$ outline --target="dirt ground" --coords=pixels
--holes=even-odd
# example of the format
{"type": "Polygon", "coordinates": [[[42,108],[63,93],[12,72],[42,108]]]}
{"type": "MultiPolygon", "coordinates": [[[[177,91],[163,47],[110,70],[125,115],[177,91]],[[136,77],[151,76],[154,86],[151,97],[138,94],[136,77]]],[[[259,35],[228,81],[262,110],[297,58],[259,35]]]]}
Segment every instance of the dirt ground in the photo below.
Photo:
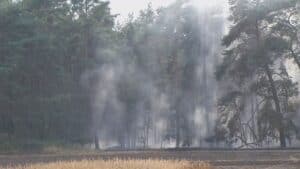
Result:
{"type": "Polygon", "coordinates": [[[275,165],[277,166],[235,166],[219,167],[215,167],[218,169],[299,169],[300,167],[300,166],[283,165],[278,165],[280,166],[275,165]]]}

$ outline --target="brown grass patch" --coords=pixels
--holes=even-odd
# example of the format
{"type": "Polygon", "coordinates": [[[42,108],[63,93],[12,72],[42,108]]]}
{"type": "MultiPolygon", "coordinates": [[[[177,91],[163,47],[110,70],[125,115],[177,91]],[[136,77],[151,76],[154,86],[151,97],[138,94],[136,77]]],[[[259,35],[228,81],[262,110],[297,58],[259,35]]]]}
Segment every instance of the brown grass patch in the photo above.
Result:
{"type": "Polygon", "coordinates": [[[115,159],[117,160],[88,160],[68,162],[58,162],[46,164],[40,163],[42,164],[37,164],[25,166],[10,167],[4,168],[7,169],[212,169],[209,164],[203,163],[201,162],[197,163],[193,163],[186,161],[182,161],[160,160],[121,160],[115,159]]]}

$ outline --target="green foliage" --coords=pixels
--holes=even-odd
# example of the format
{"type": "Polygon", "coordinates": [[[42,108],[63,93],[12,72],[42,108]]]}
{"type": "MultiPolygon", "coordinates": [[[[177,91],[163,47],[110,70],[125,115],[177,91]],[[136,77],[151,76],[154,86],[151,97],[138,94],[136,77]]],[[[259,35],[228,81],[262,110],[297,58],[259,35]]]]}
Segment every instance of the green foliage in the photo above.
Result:
{"type": "MultiPolygon", "coordinates": [[[[227,135],[229,139],[236,138],[245,145],[249,144],[244,134],[245,130],[243,127],[249,128],[251,134],[255,145],[261,145],[268,137],[275,138],[279,138],[282,146],[284,147],[286,138],[290,137],[289,132],[288,121],[292,120],[287,116],[293,112],[288,108],[291,103],[292,98],[298,97],[298,92],[297,83],[294,83],[290,76],[288,75],[285,62],[287,57],[291,57],[290,52],[296,50],[294,46],[295,40],[291,41],[292,37],[297,35],[295,26],[285,19],[283,15],[290,15],[290,20],[297,12],[295,11],[296,5],[296,1],[289,0],[287,1],[272,1],[264,0],[260,1],[240,0],[230,0],[231,10],[231,16],[230,18],[233,23],[229,32],[223,39],[223,45],[227,48],[224,53],[224,59],[217,69],[216,75],[217,79],[227,83],[227,88],[237,89],[243,93],[242,95],[253,94],[255,99],[260,101],[256,105],[257,110],[253,110],[253,102],[247,101],[237,110],[236,98],[231,91],[225,92],[225,96],[221,98],[219,106],[221,109],[220,118],[229,118],[219,124],[225,125],[231,134],[227,135]],[[248,116],[251,120],[242,120],[248,116]],[[249,110],[252,104],[252,112],[249,110]],[[240,122],[236,122],[237,116],[240,122]],[[224,103],[225,97],[228,101],[224,103]]],[[[297,63],[297,56],[292,56],[297,63]]]]}
{"type": "Polygon", "coordinates": [[[49,140],[59,140],[67,142],[76,142],[85,143],[91,140],[91,136],[89,132],[91,127],[90,91],[82,85],[82,77],[85,72],[93,68],[96,61],[97,52],[96,48],[101,45],[104,50],[110,45],[108,40],[113,33],[114,17],[110,13],[107,2],[88,1],[88,11],[83,7],[84,1],[73,1],[70,3],[65,0],[42,1],[38,0],[24,0],[22,1],[7,3],[1,2],[0,18],[0,36],[1,40],[0,51],[0,76],[1,82],[0,86],[1,108],[0,113],[1,119],[0,123],[1,133],[7,133],[9,137],[7,139],[12,141],[21,139],[27,139],[44,141],[49,140]],[[88,12],[88,15],[81,17],[82,12],[88,12]]]}
{"type": "MultiPolygon", "coordinates": [[[[117,100],[105,104],[105,111],[117,109],[116,103],[121,105],[124,119],[112,133],[118,135],[121,143],[121,137],[140,137],[146,147],[147,132],[152,129],[152,117],[146,113],[136,119],[138,106],[142,105],[148,111],[156,109],[153,98],[158,98],[162,92],[169,105],[168,121],[166,139],[176,139],[178,145],[190,146],[192,139],[198,139],[193,131],[194,124],[193,113],[206,103],[206,99],[214,100],[208,90],[215,90],[207,84],[207,72],[211,66],[207,60],[216,62],[217,58],[206,58],[217,54],[209,50],[207,44],[217,43],[215,37],[206,35],[207,31],[202,31],[202,26],[212,31],[212,34],[222,34],[221,22],[216,19],[215,26],[199,24],[199,11],[179,0],[165,8],[155,10],[149,5],[147,9],[141,11],[138,17],[129,16],[128,21],[122,25],[115,26],[115,17],[110,13],[109,2],[97,0],[26,0],[18,1],[6,0],[0,2],[0,150],[14,151],[16,147],[22,149],[40,149],[49,143],[77,143],[82,145],[91,142],[95,128],[103,125],[94,122],[103,121],[110,118],[96,119],[91,104],[97,85],[101,85],[99,71],[108,71],[106,65],[116,66],[118,78],[114,84],[117,100]],[[141,129],[144,135],[138,136],[141,129]],[[135,126],[141,123],[145,126],[135,126]]],[[[241,141],[246,144],[243,133],[245,128],[249,129],[258,145],[269,137],[277,139],[284,128],[283,137],[288,138],[298,132],[297,126],[293,120],[297,113],[297,105],[293,102],[298,93],[297,85],[289,75],[285,63],[287,59],[293,59],[300,68],[299,11],[297,6],[298,0],[263,0],[259,1],[247,0],[230,0],[232,26],[222,42],[226,49],[223,54],[224,58],[217,68],[216,76],[224,93],[218,103],[219,117],[216,128],[217,140],[226,140],[229,144],[241,141]],[[251,118],[256,127],[249,127],[249,122],[242,119],[249,114],[249,94],[259,102],[251,118]]]]}

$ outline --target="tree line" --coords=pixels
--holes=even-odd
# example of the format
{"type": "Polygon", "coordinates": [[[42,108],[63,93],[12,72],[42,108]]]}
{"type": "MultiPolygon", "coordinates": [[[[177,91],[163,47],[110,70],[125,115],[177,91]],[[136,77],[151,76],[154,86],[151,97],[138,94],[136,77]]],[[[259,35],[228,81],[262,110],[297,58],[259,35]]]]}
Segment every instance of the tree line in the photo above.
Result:
{"type": "Polygon", "coordinates": [[[131,14],[124,23],[117,24],[116,19],[117,15],[112,15],[108,2],[97,0],[0,0],[0,9],[0,143],[13,142],[35,144],[35,142],[60,142],[85,145],[94,142],[97,149],[101,147],[98,143],[113,142],[121,148],[151,147],[153,145],[173,144],[177,147],[206,146],[225,146],[262,147],[279,143],[281,147],[287,147],[287,141],[291,142],[299,138],[297,119],[299,115],[299,106],[297,77],[293,77],[289,74],[300,69],[299,0],[229,0],[230,10],[230,30],[223,38],[226,21],[220,8],[215,8],[202,12],[183,1],[177,1],[167,7],[154,9],[150,5],[136,17],[131,14]]]}

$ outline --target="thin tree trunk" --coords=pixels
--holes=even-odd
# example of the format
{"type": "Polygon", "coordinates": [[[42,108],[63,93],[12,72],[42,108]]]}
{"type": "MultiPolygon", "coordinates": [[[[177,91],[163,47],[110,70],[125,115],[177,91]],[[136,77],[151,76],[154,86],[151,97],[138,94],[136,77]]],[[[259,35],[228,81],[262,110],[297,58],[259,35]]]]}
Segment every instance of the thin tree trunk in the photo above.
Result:
{"type": "Polygon", "coordinates": [[[100,150],[99,139],[98,135],[96,134],[95,133],[94,141],[95,145],[95,149],[98,150],[100,150]]]}
{"type": "Polygon", "coordinates": [[[176,110],[176,148],[179,148],[180,146],[180,118],[178,110],[176,110]]]}
{"type": "Polygon", "coordinates": [[[180,69],[178,63],[178,57],[176,52],[178,51],[174,50],[170,67],[170,73],[174,73],[173,74],[172,80],[174,84],[173,85],[175,86],[172,86],[173,102],[173,110],[175,110],[175,130],[176,144],[176,148],[179,148],[180,146],[180,139],[181,135],[180,130],[181,130],[180,121],[181,116],[179,106],[180,100],[179,95],[180,95],[178,90],[180,90],[180,83],[181,77],[180,79],[181,74],[180,73],[180,69]]]}
{"type": "Polygon", "coordinates": [[[294,59],[294,60],[299,68],[300,70],[300,61],[297,57],[296,53],[291,49],[290,49],[292,56],[294,59]]]}
{"type": "Polygon", "coordinates": [[[203,84],[204,99],[205,97],[204,102],[205,115],[206,125],[206,136],[209,136],[210,132],[210,120],[209,103],[208,99],[209,99],[208,93],[208,89],[207,74],[207,58],[206,53],[203,57],[203,80],[204,86],[203,84]]]}
{"type": "MultiPolygon", "coordinates": [[[[280,144],[282,148],[286,147],[285,135],[285,131],[283,123],[283,116],[282,118],[280,103],[277,91],[275,85],[271,70],[270,69],[268,64],[266,64],[264,68],[265,69],[265,73],[267,74],[269,82],[271,87],[271,91],[273,96],[273,100],[275,105],[276,111],[280,117],[280,122],[278,132],[279,130],[280,138],[280,144]]],[[[257,16],[255,24],[257,40],[257,49],[259,49],[261,45],[260,32],[258,17],[259,16],[257,16]]],[[[258,0],[256,3],[257,9],[260,5],[260,1],[258,0]]]]}
{"type": "Polygon", "coordinates": [[[277,91],[275,85],[273,77],[270,69],[268,65],[266,65],[265,68],[266,73],[268,77],[269,82],[271,87],[271,91],[273,96],[273,100],[275,105],[276,111],[280,117],[279,131],[280,137],[280,144],[282,148],[286,148],[285,131],[283,123],[283,116],[282,118],[280,103],[277,91]]]}

